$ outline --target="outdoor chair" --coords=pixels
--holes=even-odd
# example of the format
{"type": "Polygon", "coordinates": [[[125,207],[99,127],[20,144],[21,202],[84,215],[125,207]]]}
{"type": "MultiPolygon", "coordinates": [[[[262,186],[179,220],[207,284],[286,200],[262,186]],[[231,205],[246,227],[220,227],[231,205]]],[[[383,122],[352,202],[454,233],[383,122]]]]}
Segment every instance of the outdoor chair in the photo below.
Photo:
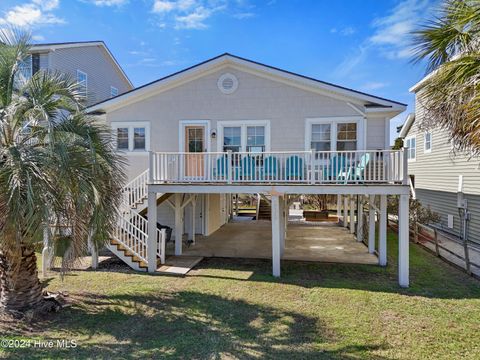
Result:
{"type": "Polygon", "coordinates": [[[287,180],[303,180],[304,176],[304,172],[303,159],[297,155],[293,155],[288,158],[286,162],[286,176],[287,180]]]}

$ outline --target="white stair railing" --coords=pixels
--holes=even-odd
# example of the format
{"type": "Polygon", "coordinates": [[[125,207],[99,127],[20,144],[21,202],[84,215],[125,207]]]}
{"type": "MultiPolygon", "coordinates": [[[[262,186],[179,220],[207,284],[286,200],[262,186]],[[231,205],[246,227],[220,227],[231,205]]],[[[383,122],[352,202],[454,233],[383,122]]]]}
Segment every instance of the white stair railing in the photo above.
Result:
{"type": "MultiPolygon", "coordinates": [[[[147,199],[148,191],[148,182],[149,170],[147,169],[128,183],[124,188],[124,196],[121,210],[118,217],[118,223],[113,235],[113,238],[140,260],[145,263],[148,263],[147,247],[148,239],[148,220],[133,209],[141,204],[147,199]]],[[[166,237],[165,230],[161,230],[157,229],[157,255],[160,259],[161,263],[165,264],[165,247],[166,237]]]]}
{"type": "Polygon", "coordinates": [[[129,208],[134,208],[143,203],[147,197],[148,193],[148,188],[147,184],[149,175],[149,170],[147,169],[139,175],[130,181],[124,188],[124,201],[125,205],[129,208]]]}

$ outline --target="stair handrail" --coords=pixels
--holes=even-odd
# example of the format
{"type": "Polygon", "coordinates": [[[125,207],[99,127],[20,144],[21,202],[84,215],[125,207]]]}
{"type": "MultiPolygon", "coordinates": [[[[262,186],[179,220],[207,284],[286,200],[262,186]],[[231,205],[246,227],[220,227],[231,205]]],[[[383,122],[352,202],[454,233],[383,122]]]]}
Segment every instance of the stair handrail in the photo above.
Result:
{"type": "Polygon", "coordinates": [[[148,193],[148,187],[149,169],[147,169],[129,182],[124,187],[124,205],[129,208],[135,207],[135,206],[144,202],[147,197],[148,193]]]}
{"type": "Polygon", "coordinates": [[[131,209],[127,213],[119,214],[118,221],[118,225],[115,229],[113,235],[116,241],[117,241],[134,255],[141,259],[142,261],[147,262],[147,241],[148,235],[146,231],[148,228],[148,223],[146,219],[138,213],[131,209]],[[120,237],[121,233],[127,234],[134,244],[139,246],[143,251],[138,251],[120,237]],[[135,221],[141,224],[140,226],[135,225],[135,221]]]}

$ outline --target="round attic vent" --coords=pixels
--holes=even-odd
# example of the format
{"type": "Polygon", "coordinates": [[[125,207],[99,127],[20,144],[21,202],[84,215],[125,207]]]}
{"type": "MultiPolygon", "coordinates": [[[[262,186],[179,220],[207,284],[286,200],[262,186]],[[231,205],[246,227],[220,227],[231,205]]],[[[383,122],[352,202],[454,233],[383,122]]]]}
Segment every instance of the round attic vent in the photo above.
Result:
{"type": "Polygon", "coordinates": [[[229,73],[225,73],[220,76],[217,82],[217,85],[220,91],[225,94],[231,94],[235,92],[237,90],[238,86],[238,80],[235,76],[235,75],[229,73]]]}

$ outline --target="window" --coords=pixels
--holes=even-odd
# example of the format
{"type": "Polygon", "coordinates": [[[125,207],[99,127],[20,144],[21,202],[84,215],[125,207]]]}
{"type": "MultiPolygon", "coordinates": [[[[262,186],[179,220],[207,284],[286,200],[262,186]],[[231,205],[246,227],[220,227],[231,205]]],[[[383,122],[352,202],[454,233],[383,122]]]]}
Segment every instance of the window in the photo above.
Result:
{"type": "Polygon", "coordinates": [[[405,139],[405,146],[407,149],[407,159],[410,161],[412,161],[416,159],[416,138],[414,137],[410,137],[405,139]]]}
{"type": "Polygon", "coordinates": [[[234,152],[251,152],[255,153],[269,151],[270,147],[270,125],[268,120],[230,120],[228,121],[219,121],[217,122],[219,137],[217,144],[218,151],[226,151],[230,150],[234,152]]]}
{"type": "Polygon", "coordinates": [[[311,149],[318,151],[331,151],[331,124],[312,124],[311,145],[311,149]]]}
{"type": "Polygon", "coordinates": [[[319,152],[326,151],[355,151],[360,147],[359,142],[360,137],[359,134],[360,130],[359,120],[344,118],[340,119],[332,118],[319,118],[315,119],[307,119],[306,123],[305,146],[306,150],[313,150],[319,152]]]}
{"type": "Polygon", "coordinates": [[[78,90],[80,95],[85,98],[87,97],[87,74],[84,72],[80,70],[77,70],[77,80],[78,90]]]}
{"type": "Polygon", "coordinates": [[[336,149],[340,151],[353,151],[357,149],[357,123],[341,123],[337,125],[337,144],[336,149]]]}
{"type": "Polygon", "coordinates": [[[430,132],[425,132],[424,137],[424,152],[427,153],[431,152],[432,146],[432,133],[430,132]]]}
{"type": "Polygon", "coordinates": [[[129,129],[127,128],[117,128],[117,149],[120,150],[128,150],[129,148],[129,135],[128,137],[129,129]]]}
{"type": "Polygon", "coordinates": [[[134,136],[133,134],[134,144],[133,149],[136,150],[145,150],[145,128],[143,127],[135,127],[134,130],[134,136]]]}
{"type": "Polygon", "coordinates": [[[15,75],[15,83],[16,87],[20,87],[25,84],[25,82],[31,78],[32,76],[32,57],[33,56],[29,55],[28,56],[18,63],[18,69],[15,75]]]}
{"type": "Polygon", "coordinates": [[[115,87],[111,86],[110,89],[111,94],[110,95],[111,97],[115,97],[118,96],[118,89],[115,87]]]}
{"type": "Polygon", "coordinates": [[[241,127],[224,127],[223,130],[223,151],[227,151],[230,150],[233,152],[239,152],[241,149],[241,127]]]}
{"type": "Polygon", "coordinates": [[[265,126],[247,126],[247,152],[265,152],[265,126]]]}
{"type": "Polygon", "coordinates": [[[116,149],[122,151],[141,153],[146,153],[149,149],[150,145],[149,136],[149,132],[150,126],[149,122],[141,122],[133,121],[131,122],[112,122],[111,126],[112,126],[114,136],[116,139],[116,149]]]}

